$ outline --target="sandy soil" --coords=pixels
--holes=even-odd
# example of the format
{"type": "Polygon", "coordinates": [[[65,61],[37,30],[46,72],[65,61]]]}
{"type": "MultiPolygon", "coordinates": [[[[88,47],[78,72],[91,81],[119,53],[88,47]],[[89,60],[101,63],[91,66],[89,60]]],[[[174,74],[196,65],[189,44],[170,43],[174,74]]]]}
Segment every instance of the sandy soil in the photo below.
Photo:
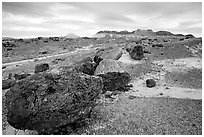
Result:
{"type": "MultiPolygon", "coordinates": [[[[166,97],[183,98],[198,99],[202,99],[202,85],[201,87],[202,81],[202,73],[199,77],[194,74],[196,73],[192,74],[197,79],[199,79],[199,85],[200,83],[199,87],[197,81],[191,81],[191,84],[197,85],[193,87],[188,87],[190,85],[186,84],[184,84],[188,86],[186,87],[181,83],[180,85],[176,84],[171,84],[168,79],[172,77],[167,77],[166,74],[168,72],[176,72],[182,74],[188,73],[189,70],[196,69],[200,69],[202,72],[202,59],[193,57],[192,58],[172,59],[168,59],[152,62],[155,64],[159,66],[161,66],[161,70],[159,72],[155,72],[147,73],[132,81],[133,86],[132,90],[132,94],[135,96],[140,97],[166,97]],[[146,79],[155,79],[157,83],[156,87],[150,88],[149,89],[146,85],[146,79]]],[[[145,61],[135,61],[131,59],[128,53],[126,53],[118,60],[128,65],[133,65],[133,63],[136,67],[137,65],[142,63],[145,61]]],[[[180,81],[184,82],[187,79],[181,79],[180,81]]]]}

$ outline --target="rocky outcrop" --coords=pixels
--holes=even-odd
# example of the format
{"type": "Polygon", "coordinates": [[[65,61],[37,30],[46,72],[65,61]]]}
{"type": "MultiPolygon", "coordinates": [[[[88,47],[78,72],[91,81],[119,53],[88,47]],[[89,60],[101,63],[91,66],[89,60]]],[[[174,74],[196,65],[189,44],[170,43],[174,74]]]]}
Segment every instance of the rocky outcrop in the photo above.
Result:
{"type": "Polygon", "coordinates": [[[103,48],[98,50],[96,54],[96,56],[97,56],[103,59],[109,59],[118,60],[122,55],[122,49],[118,47],[110,46],[112,47],[103,48]]]}
{"type": "Polygon", "coordinates": [[[123,64],[124,65],[122,62],[115,60],[109,59],[105,59],[107,60],[102,60],[97,67],[94,74],[96,75],[101,74],[105,74],[109,72],[125,72],[124,68],[123,64]]]}
{"type": "Polygon", "coordinates": [[[137,60],[141,60],[144,56],[144,54],[143,47],[139,45],[135,46],[133,48],[129,53],[132,59],[137,60]]]}
{"type": "Polygon", "coordinates": [[[39,63],[41,64],[37,64],[35,67],[35,73],[37,73],[45,71],[49,69],[49,64],[45,63],[39,63]]]}
{"type": "Polygon", "coordinates": [[[25,79],[18,81],[6,94],[6,106],[8,110],[7,119],[10,125],[17,129],[26,130],[35,130],[39,133],[46,134],[57,134],[62,128],[71,129],[73,124],[79,122],[84,119],[88,117],[93,108],[96,104],[96,99],[101,92],[103,84],[101,78],[96,76],[91,76],[81,73],[74,71],[64,71],[57,75],[49,73],[41,72],[43,73],[34,74],[30,76],[25,79]]]}

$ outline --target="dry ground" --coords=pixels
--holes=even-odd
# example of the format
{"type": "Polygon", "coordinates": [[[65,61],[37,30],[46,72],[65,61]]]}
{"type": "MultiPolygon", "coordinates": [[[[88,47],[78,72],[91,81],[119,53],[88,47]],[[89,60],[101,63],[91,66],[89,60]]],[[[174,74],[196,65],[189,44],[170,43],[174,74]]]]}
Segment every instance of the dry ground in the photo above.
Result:
{"type": "MultiPolygon", "coordinates": [[[[101,97],[99,105],[95,109],[92,118],[88,124],[83,127],[77,129],[73,134],[96,134],[100,135],[115,134],[137,135],[142,134],[202,134],[202,61],[201,50],[198,50],[201,45],[195,40],[187,40],[179,42],[173,39],[172,42],[165,43],[163,48],[155,49],[151,47],[147,48],[152,51],[151,55],[146,54],[145,56],[146,60],[136,61],[132,60],[125,51],[123,55],[119,60],[125,64],[124,67],[131,74],[133,87],[130,91],[117,95],[115,99],[112,99],[101,97]],[[145,81],[148,78],[154,78],[157,82],[156,87],[150,88],[146,88],[145,81]],[[162,56],[161,53],[165,53],[162,56]]],[[[2,70],[2,79],[6,79],[9,73],[23,73],[21,72],[33,73],[35,65],[41,62],[45,62],[49,63],[51,69],[57,68],[62,65],[71,65],[75,62],[87,56],[93,56],[96,51],[95,48],[103,46],[104,40],[100,41],[89,50],[82,51],[71,54],[65,54],[58,57],[52,57],[34,62],[33,60],[23,63],[8,65],[2,70]],[[65,58],[65,61],[59,61],[57,65],[51,62],[57,58],[65,58]]],[[[5,95],[6,90],[2,91],[3,103],[2,117],[3,123],[3,134],[37,134],[36,132],[30,131],[23,131],[15,129],[8,125],[6,118],[5,95]]],[[[124,45],[123,41],[118,46],[123,47],[124,45]]]]}

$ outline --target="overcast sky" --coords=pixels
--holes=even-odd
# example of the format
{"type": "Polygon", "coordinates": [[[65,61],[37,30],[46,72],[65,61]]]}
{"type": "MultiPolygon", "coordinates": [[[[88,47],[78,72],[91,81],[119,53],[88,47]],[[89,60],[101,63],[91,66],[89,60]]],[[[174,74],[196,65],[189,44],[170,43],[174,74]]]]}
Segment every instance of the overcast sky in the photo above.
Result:
{"type": "Polygon", "coordinates": [[[190,33],[196,36],[202,36],[202,6],[201,2],[199,3],[165,3],[146,3],[148,2],[142,3],[135,2],[133,3],[108,3],[110,2],[102,3],[55,3],[37,3],[7,2],[9,3],[4,2],[2,5],[2,36],[23,37],[50,36],[64,36],[69,33],[73,33],[80,36],[93,36],[97,32],[103,30],[115,30],[119,31],[126,30],[131,31],[139,29],[151,29],[154,31],[163,30],[167,30],[176,33],[188,34],[190,33]]]}

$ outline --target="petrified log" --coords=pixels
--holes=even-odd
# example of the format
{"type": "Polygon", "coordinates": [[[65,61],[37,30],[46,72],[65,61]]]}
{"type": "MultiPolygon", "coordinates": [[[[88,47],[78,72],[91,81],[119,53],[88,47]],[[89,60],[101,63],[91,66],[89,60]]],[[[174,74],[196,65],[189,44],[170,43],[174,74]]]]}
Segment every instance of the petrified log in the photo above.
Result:
{"type": "Polygon", "coordinates": [[[17,82],[6,94],[6,106],[8,110],[7,119],[9,124],[15,128],[25,130],[25,129],[34,130],[44,134],[52,134],[53,132],[57,133],[60,128],[66,126],[72,125],[74,123],[86,118],[90,113],[96,104],[96,99],[101,92],[103,84],[101,78],[96,76],[91,76],[81,73],[74,71],[64,71],[59,74],[54,74],[43,72],[36,74],[34,74],[22,80],[17,82]]]}

